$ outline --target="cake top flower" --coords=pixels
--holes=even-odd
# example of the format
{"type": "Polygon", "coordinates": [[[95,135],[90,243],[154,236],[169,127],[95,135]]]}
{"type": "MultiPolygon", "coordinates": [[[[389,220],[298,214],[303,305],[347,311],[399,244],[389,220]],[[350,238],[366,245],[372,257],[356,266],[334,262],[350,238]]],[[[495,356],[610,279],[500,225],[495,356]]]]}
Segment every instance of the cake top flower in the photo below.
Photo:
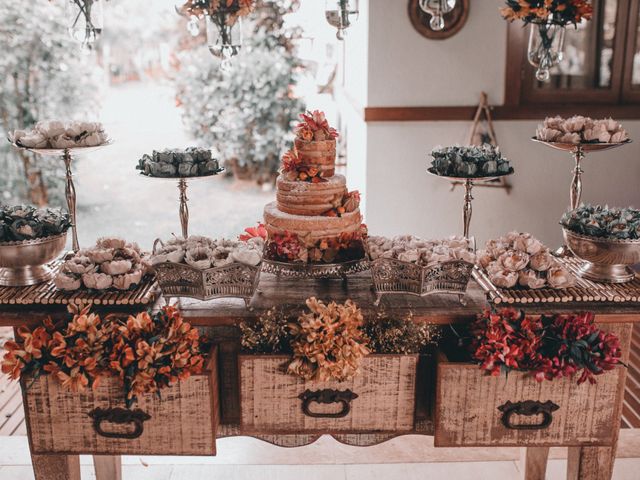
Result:
{"type": "Polygon", "coordinates": [[[300,115],[301,122],[296,126],[295,131],[297,138],[306,141],[321,141],[335,139],[340,135],[338,133],[334,128],[330,126],[323,112],[316,110],[312,112],[307,112],[300,115]]]}
{"type": "Polygon", "coordinates": [[[507,5],[501,9],[501,14],[508,21],[521,20],[527,23],[550,22],[561,25],[576,24],[584,20],[589,20],[592,18],[593,8],[590,0],[506,0],[507,5]]]}

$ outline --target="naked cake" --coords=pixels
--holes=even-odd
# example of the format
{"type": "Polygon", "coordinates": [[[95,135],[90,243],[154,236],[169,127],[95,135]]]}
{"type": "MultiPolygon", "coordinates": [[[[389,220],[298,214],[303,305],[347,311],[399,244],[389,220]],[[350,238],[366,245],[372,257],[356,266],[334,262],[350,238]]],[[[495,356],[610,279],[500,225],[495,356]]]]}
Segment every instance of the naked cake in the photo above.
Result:
{"type": "Polygon", "coordinates": [[[328,123],[323,113],[316,111],[301,115],[302,122],[296,127],[296,138],[293,149],[283,156],[281,171],[276,183],[276,201],[265,206],[264,219],[269,238],[267,245],[267,258],[277,261],[323,263],[336,263],[364,258],[362,215],[359,208],[360,199],[358,191],[349,192],[346,186],[346,178],[341,175],[335,175],[336,141],[338,134],[328,123]]]}

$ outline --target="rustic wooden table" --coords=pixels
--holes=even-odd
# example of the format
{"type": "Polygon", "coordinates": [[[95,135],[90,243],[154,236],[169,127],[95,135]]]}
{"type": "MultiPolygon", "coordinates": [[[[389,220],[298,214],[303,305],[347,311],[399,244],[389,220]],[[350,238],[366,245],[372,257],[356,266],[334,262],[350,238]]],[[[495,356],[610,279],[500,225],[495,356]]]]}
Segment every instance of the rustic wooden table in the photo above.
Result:
{"type": "MultiPolygon", "coordinates": [[[[351,278],[345,283],[337,280],[325,281],[286,280],[264,275],[250,308],[246,309],[242,301],[235,299],[219,299],[208,303],[181,299],[180,306],[185,317],[193,324],[211,330],[219,347],[220,419],[219,437],[248,434],[240,426],[240,408],[237,354],[239,350],[237,323],[242,320],[254,318],[263,311],[275,306],[291,314],[302,309],[306,298],[312,295],[324,300],[342,301],[351,298],[362,308],[365,316],[378,314],[382,310],[397,318],[411,313],[415,319],[435,324],[446,325],[466,323],[488,305],[484,294],[474,282],[470,287],[465,305],[460,304],[456,296],[433,296],[421,298],[409,296],[385,296],[379,307],[375,307],[370,278],[366,273],[351,278]]],[[[622,394],[618,394],[616,402],[609,406],[608,418],[613,418],[610,428],[614,433],[606,445],[569,445],[568,479],[610,479],[612,474],[622,407],[622,394]]],[[[633,323],[640,322],[640,304],[612,303],[575,304],[559,302],[530,305],[525,307],[529,313],[571,312],[589,310],[596,312],[596,321],[601,325],[612,325],[620,336],[624,362],[628,361],[633,323]]],[[[406,433],[433,435],[434,429],[427,395],[417,395],[415,431],[398,433],[359,433],[333,434],[340,442],[357,445],[372,445],[406,433]]],[[[77,455],[32,455],[36,480],[80,480],[79,459],[77,455]]],[[[67,315],[64,305],[2,305],[0,309],[0,326],[34,325],[47,316],[57,317],[67,315]]],[[[524,479],[544,479],[549,448],[553,443],[540,442],[526,448],[524,479]]],[[[297,432],[283,435],[266,432],[250,432],[254,436],[278,445],[295,446],[308,444],[320,436],[316,433],[297,432]]],[[[120,479],[120,457],[95,456],[97,480],[120,479]]],[[[99,306],[98,311],[133,313],[130,306],[99,306]]],[[[626,373],[623,368],[616,388],[623,392],[626,373]]],[[[433,377],[421,381],[428,383],[434,383],[433,377]]],[[[591,412],[596,416],[603,412],[591,412]]]]}

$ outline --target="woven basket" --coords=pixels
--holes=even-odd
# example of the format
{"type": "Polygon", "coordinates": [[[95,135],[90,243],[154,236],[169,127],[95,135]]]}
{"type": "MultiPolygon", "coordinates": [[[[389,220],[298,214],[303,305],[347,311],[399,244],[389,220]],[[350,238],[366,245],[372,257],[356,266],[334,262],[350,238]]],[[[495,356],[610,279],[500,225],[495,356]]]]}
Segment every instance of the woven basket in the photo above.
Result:
{"type": "Polygon", "coordinates": [[[362,360],[361,371],[354,379],[344,382],[308,382],[296,376],[285,373],[283,367],[291,358],[287,356],[271,355],[239,355],[239,367],[241,391],[241,430],[247,433],[267,432],[271,433],[312,432],[320,433],[345,432],[396,432],[413,430],[415,407],[417,355],[369,355],[362,360]]]}
{"type": "Polygon", "coordinates": [[[217,368],[217,349],[213,349],[207,373],[193,376],[161,391],[160,397],[152,394],[141,396],[132,410],[126,409],[124,403],[124,391],[116,378],[104,378],[92,392],[74,393],[62,389],[59,383],[48,374],[35,379],[23,378],[25,414],[33,454],[157,455],[216,455],[216,433],[219,422],[217,368]]]}

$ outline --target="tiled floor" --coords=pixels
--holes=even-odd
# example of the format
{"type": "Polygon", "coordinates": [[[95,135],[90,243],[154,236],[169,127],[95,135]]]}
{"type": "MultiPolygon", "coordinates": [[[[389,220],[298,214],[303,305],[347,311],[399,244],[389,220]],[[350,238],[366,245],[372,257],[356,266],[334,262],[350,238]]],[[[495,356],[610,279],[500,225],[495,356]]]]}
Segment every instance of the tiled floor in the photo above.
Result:
{"type": "MultiPolygon", "coordinates": [[[[211,480],[215,479],[234,480],[414,480],[434,479],[471,480],[513,480],[521,477],[520,467],[516,459],[520,453],[518,449],[485,449],[433,449],[431,441],[426,436],[397,439],[387,444],[365,449],[344,446],[325,436],[315,444],[297,449],[284,449],[271,446],[253,439],[243,438],[223,439],[219,441],[219,458],[191,457],[123,457],[124,480],[211,480]],[[499,461],[487,461],[488,455],[499,461]]],[[[30,465],[26,437],[0,437],[0,480],[32,480],[33,476],[30,465]]],[[[613,480],[637,480],[640,469],[640,458],[617,458],[613,480]]],[[[549,464],[547,480],[565,479],[566,460],[560,458],[565,452],[561,449],[553,449],[549,464]]],[[[94,479],[91,457],[81,457],[83,480],[94,479]]],[[[622,442],[637,453],[639,440],[628,441],[630,429],[622,442]]]]}

